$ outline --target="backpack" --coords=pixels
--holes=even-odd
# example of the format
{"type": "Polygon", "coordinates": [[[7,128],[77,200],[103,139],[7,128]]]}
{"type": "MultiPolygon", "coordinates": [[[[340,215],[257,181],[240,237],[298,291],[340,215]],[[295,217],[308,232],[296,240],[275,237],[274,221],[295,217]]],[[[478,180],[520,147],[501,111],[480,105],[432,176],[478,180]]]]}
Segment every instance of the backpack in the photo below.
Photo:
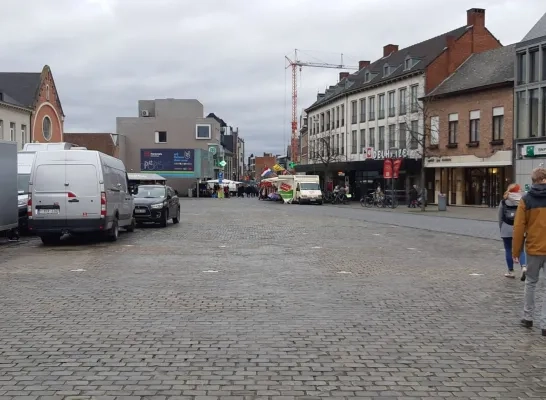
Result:
{"type": "Polygon", "coordinates": [[[517,208],[517,206],[508,206],[505,201],[504,199],[503,202],[503,210],[502,221],[508,225],[509,225],[513,226],[514,224],[515,217],[517,208]]]}

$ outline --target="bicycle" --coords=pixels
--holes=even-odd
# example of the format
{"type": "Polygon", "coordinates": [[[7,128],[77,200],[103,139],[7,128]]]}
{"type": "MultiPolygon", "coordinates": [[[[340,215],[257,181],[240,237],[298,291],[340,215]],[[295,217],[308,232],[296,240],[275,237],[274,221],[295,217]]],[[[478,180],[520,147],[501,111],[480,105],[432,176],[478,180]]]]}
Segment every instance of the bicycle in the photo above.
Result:
{"type": "Polygon", "coordinates": [[[333,200],[332,199],[332,204],[348,204],[348,200],[351,195],[343,193],[337,193],[336,195],[335,193],[333,200]]]}

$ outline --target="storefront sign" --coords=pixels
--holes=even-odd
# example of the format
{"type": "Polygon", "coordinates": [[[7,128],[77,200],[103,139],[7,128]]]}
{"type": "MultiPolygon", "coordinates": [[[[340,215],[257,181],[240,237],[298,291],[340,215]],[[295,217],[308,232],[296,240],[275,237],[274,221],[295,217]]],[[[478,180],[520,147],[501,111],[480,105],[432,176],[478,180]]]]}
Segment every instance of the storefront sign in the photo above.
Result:
{"type": "Polygon", "coordinates": [[[528,145],[522,146],[522,155],[526,157],[546,156],[546,144],[535,144],[533,145],[528,145]]]}
{"type": "Polygon", "coordinates": [[[432,163],[445,162],[449,162],[453,160],[449,157],[432,157],[428,159],[427,158],[427,163],[432,163]]]}
{"type": "Polygon", "coordinates": [[[371,159],[380,160],[390,158],[409,158],[408,149],[393,149],[385,151],[379,150],[376,151],[374,148],[368,147],[366,151],[366,158],[371,159]]]}
{"type": "Polygon", "coordinates": [[[391,159],[385,159],[384,161],[383,172],[383,176],[385,179],[389,179],[393,178],[393,163],[391,159]]]}
{"type": "Polygon", "coordinates": [[[154,172],[159,174],[164,173],[183,176],[186,175],[192,175],[194,171],[194,149],[141,149],[141,171],[150,172],[154,172]]]}
{"type": "Polygon", "coordinates": [[[393,161],[393,179],[397,179],[399,178],[400,168],[402,163],[402,159],[400,158],[398,158],[393,161]]]}

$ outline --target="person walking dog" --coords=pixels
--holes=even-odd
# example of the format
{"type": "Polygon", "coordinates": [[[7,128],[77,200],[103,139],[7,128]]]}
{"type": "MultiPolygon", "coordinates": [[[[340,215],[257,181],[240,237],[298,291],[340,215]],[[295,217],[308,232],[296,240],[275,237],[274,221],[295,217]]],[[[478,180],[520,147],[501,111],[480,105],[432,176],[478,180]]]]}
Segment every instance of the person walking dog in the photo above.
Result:
{"type": "MultiPolygon", "coordinates": [[[[499,205],[498,212],[498,216],[500,235],[503,241],[505,253],[505,257],[508,271],[504,276],[508,278],[515,278],[514,271],[514,260],[512,256],[512,248],[515,217],[519,202],[521,201],[522,195],[520,186],[517,184],[510,184],[507,189],[499,205]]],[[[522,268],[521,280],[525,280],[526,260],[525,253],[523,250],[519,257],[519,261],[522,268]]]]}
{"type": "MultiPolygon", "coordinates": [[[[532,173],[532,186],[528,193],[524,195],[518,205],[514,224],[512,250],[514,262],[519,262],[521,253],[524,247],[527,255],[527,261],[526,278],[524,294],[524,308],[521,326],[530,329],[533,325],[535,306],[535,291],[539,277],[540,271],[544,269],[546,258],[546,168],[535,168],[532,173]]],[[[542,331],[542,336],[546,336],[546,295],[542,305],[540,324],[542,331]]]]}

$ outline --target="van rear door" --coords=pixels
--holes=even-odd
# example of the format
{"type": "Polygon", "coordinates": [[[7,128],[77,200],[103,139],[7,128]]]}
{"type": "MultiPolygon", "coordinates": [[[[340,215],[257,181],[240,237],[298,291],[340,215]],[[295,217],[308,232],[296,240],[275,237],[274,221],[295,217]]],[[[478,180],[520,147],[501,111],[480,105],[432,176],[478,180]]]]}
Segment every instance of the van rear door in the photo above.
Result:
{"type": "Polygon", "coordinates": [[[66,199],[67,201],[65,182],[65,175],[66,169],[64,164],[39,164],[36,169],[33,178],[33,199],[32,197],[34,212],[33,218],[37,220],[46,220],[51,221],[51,227],[64,226],[66,219],[66,199]]]}
{"type": "Polygon", "coordinates": [[[66,182],[67,196],[66,217],[68,221],[72,220],[91,219],[99,219],[101,211],[101,194],[99,184],[99,176],[96,166],[92,164],[67,164],[66,169],[66,182]]]}

